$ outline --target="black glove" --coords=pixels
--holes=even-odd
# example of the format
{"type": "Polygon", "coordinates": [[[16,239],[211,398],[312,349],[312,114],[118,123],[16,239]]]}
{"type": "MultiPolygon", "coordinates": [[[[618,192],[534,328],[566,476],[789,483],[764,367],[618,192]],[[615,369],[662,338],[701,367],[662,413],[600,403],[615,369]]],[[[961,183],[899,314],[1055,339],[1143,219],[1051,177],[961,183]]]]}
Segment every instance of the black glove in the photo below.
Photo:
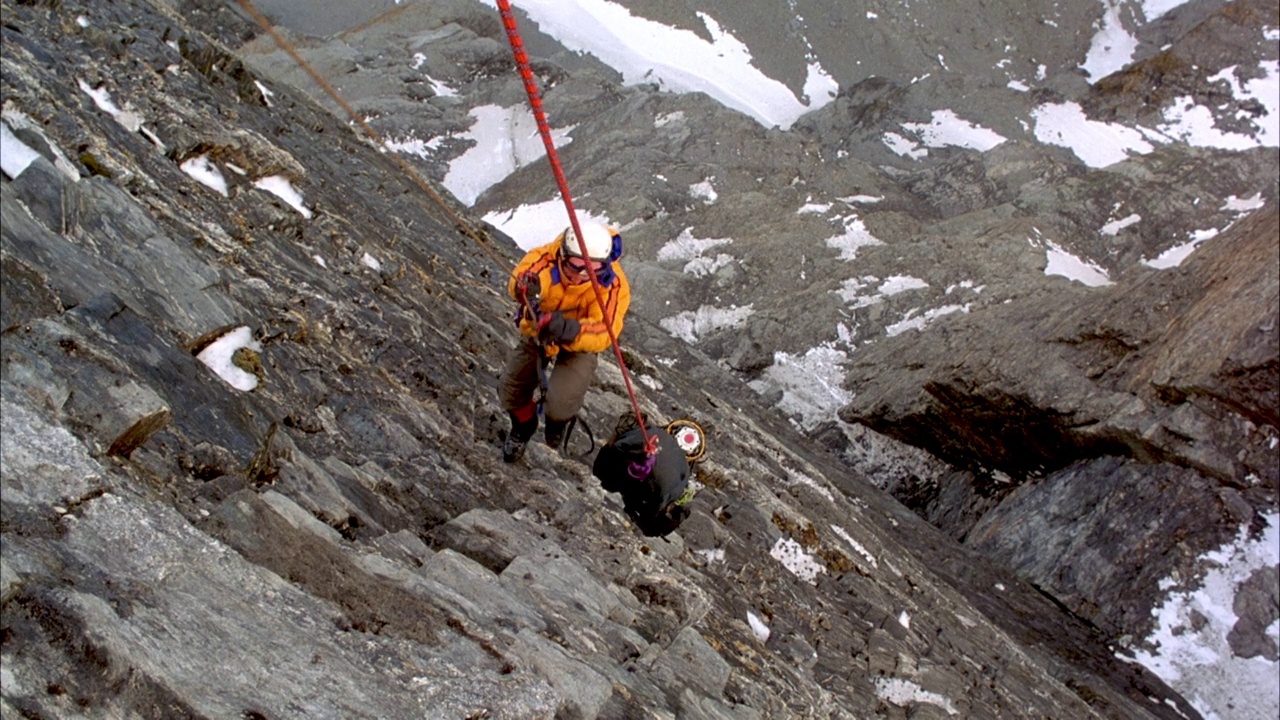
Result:
{"type": "Polygon", "coordinates": [[[523,304],[536,308],[540,298],[541,287],[539,278],[537,274],[530,272],[525,272],[518,278],[516,286],[517,290],[517,300],[523,304]]]}
{"type": "Polygon", "coordinates": [[[579,321],[566,317],[561,312],[543,313],[539,323],[538,341],[543,343],[566,344],[570,343],[577,338],[581,329],[579,321]]]}

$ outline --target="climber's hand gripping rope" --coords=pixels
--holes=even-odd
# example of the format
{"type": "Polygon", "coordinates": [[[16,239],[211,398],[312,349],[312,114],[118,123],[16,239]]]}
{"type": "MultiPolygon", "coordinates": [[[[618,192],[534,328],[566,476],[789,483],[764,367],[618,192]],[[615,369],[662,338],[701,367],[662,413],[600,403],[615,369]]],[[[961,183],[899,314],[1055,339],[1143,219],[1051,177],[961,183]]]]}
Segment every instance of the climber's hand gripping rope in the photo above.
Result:
{"type": "Polygon", "coordinates": [[[540,302],[541,288],[540,282],[536,274],[527,271],[517,280],[516,289],[517,300],[519,304],[515,319],[517,326],[524,319],[529,319],[534,322],[538,322],[541,315],[539,306],[540,302]]]}

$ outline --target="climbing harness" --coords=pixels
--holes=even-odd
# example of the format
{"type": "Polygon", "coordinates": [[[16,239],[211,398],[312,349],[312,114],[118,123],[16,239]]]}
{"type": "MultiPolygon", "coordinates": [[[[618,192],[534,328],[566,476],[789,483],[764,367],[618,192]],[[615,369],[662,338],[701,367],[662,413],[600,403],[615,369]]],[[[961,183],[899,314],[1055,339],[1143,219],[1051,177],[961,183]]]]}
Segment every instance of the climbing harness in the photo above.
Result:
{"type": "MultiPolygon", "coordinates": [[[[509,0],[495,0],[497,4],[530,105],[554,176],[580,249],[581,257],[590,257],[565,178],[543,109],[539,92],[534,79],[528,55],[525,50],[509,0]]],[[[650,436],[645,428],[642,413],[610,318],[606,318],[605,325],[634,411],[645,439],[646,454],[652,456],[658,452],[658,440],[656,436],[650,436]]],[[[602,311],[606,306],[600,281],[593,272],[589,277],[598,304],[602,311]]]]}

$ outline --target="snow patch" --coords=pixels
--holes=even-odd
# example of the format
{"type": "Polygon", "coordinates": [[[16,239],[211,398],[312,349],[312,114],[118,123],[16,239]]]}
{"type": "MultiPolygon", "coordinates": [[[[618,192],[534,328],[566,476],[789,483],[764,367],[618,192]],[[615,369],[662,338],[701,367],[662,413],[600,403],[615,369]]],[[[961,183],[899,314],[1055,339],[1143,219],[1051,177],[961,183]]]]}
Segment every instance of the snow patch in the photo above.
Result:
{"type": "Polygon", "coordinates": [[[1206,78],[1209,82],[1222,82],[1227,84],[1237,101],[1256,105],[1263,110],[1257,116],[1242,112],[1239,117],[1255,127],[1253,136],[1220,131],[1214,125],[1213,112],[1209,107],[1195,104],[1191,97],[1180,97],[1164,113],[1167,124],[1160,126],[1161,131],[1174,138],[1181,139],[1194,146],[1241,150],[1259,146],[1280,147],[1280,61],[1272,60],[1260,62],[1257,68],[1263,76],[1240,82],[1238,66],[1229,66],[1206,78]]]}
{"type": "Polygon", "coordinates": [[[1122,230],[1141,221],[1141,216],[1137,214],[1130,214],[1127,217],[1109,222],[1099,229],[1100,234],[1106,236],[1115,236],[1122,230]]]}
{"type": "Polygon", "coordinates": [[[888,277],[877,290],[882,296],[890,296],[912,290],[929,288],[928,283],[921,279],[909,276],[902,276],[897,275],[888,277]]]}
{"type": "Polygon", "coordinates": [[[1095,263],[1078,257],[1068,252],[1054,242],[1045,240],[1047,264],[1044,271],[1045,275],[1058,275],[1091,287],[1107,286],[1113,284],[1106,270],[1095,263]]]}
{"type": "Polygon", "coordinates": [[[1179,266],[1203,242],[1217,236],[1220,231],[1213,228],[1203,230],[1194,230],[1189,233],[1190,240],[1170,248],[1164,251],[1154,259],[1142,259],[1142,264],[1155,269],[1167,269],[1179,266]]]}
{"type": "Polygon", "coordinates": [[[11,179],[16,179],[36,158],[40,157],[38,153],[20,140],[11,131],[8,124],[0,123],[0,169],[11,179]]]}
{"type": "Polygon", "coordinates": [[[1078,103],[1045,103],[1032,110],[1035,137],[1042,142],[1069,148],[1089,167],[1101,168],[1124,160],[1132,154],[1147,154],[1154,149],[1151,143],[1183,142],[1191,146],[1241,150],[1262,146],[1280,147],[1280,61],[1269,60],[1259,63],[1257,68],[1263,75],[1241,82],[1237,66],[1230,66],[1208,77],[1209,81],[1226,83],[1237,101],[1262,108],[1257,115],[1246,113],[1237,116],[1255,128],[1252,135],[1223,131],[1217,128],[1214,109],[1197,103],[1191,96],[1177,97],[1162,113],[1165,122],[1154,129],[1140,127],[1136,129],[1117,124],[1089,120],[1078,103]]]}
{"type": "Polygon", "coordinates": [[[81,90],[92,98],[98,109],[110,115],[121,125],[131,132],[137,132],[142,124],[142,117],[128,106],[123,110],[114,103],[108,90],[101,86],[95,88],[90,86],[83,80],[78,80],[78,85],[81,90]]]}
{"type": "Polygon", "coordinates": [[[1166,122],[1158,127],[1161,132],[1174,139],[1181,140],[1192,146],[1216,148],[1230,150],[1244,150],[1264,145],[1276,145],[1276,138],[1280,137],[1280,132],[1271,127],[1275,123],[1267,123],[1262,126],[1258,137],[1223,131],[1216,128],[1213,110],[1207,106],[1198,104],[1189,96],[1180,96],[1163,113],[1166,122]]]}
{"type": "Polygon", "coordinates": [[[383,139],[383,147],[389,151],[412,155],[426,159],[431,157],[441,146],[443,138],[438,137],[425,140],[420,139],[411,134],[400,139],[390,138],[383,139]]]}
{"type": "Polygon", "coordinates": [[[882,138],[882,142],[892,151],[896,154],[913,159],[920,159],[928,154],[928,149],[920,147],[913,141],[895,132],[886,132],[882,138]]]}
{"type": "Polygon", "coordinates": [[[240,350],[246,348],[261,353],[262,345],[254,339],[249,326],[240,326],[218,338],[203,349],[196,357],[226,382],[237,389],[246,392],[254,390],[258,384],[258,377],[243,370],[234,364],[233,357],[240,350]]]}
{"type": "Polygon", "coordinates": [[[1189,0],[1142,0],[1143,15],[1148,23],[1159,18],[1169,11],[1189,2],[1189,0]]]}
{"type": "Polygon", "coordinates": [[[837,198],[838,200],[847,204],[873,204],[878,203],[884,200],[884,196],[880,196],[862,195],[855,195],[837,198]]]}
{"type": "Polygon", "coordinates": [[[784,567],[801,580],[815,585],[818,574],[826,571],[825,567],[814,560],[813,556],[805,551],[799,543],[788,537],[780,537],[770,551],[770,556],[782,563],[784,567]]]}
{"type": "Polygon", "coordinates": [[[201,184],[211,189],[224,197],[228,197],[228,189],[226,181],[218,167],[208,160],[207,154],[189,158],[179,165],[181,170],[201,184]]]}
{"type": "Polygon", "coordinates": [[[665,114],[655,117],[654,124],[655,128],[660,128],[674,122],[684,121],[685,115],[683,111],[676,111],[674,112],[665,114]]]}
{"type": "Polygon", "coordinates": [[[699,556],[704,558],[708,563],[715,562],[724,562],[725,558],[725,550],[722,548],[713,548],[709,549],[703,549],[695,550],[694,553],[699,556]]]}
{"type": "Polygon", "coordinates": [[[689,227],[682,230],[675,239],[668,242],[658,249],[658,260],[696,260],[709,250],[724,245],[729,245],[733,242],[732,238],[723,237],[719,238],[694,238],[694,228],[689,227]]]}
{"type": "Polygon", "coordinates": [[[884,298],[913,290],[924,289],[929,287],[928,283],[923,280],[909,276],[894,275],[881,282],[876,276],[863,276],[859,278],[849,278],[843,281],[837,293],[853,310],[874,305],[881,303],[884,298]],[[873,283],[880,283],[873,293],[865,295],[861,292],[873,283]]]}
{"type": "Polygon", "coordinates": [[[292,207],[305,218],[310,219],[313,212],[304,205],[303,196],[296,190],[288,179],[282,176],[277,175],[262,178],[254,182],[254,186],[278,197],[292,207]]]}
{"type": "Polygon", "coordinates": [[[260,94],[264,103],[268,107],[272,107],[273,105],[271,98],[276,94],[256,79],[254,83],[260,94]]]}
{"type": "Polygon", "coordinates": [[[852,400],[853,395],[842,387],[845,375],[843,367],[848,358],[847,352],[834,348],[830,343],[811,348],[802,355],[794,355],[780,351],[774,353],[774,363],[765,369],[759,379],[750,382],[749,386],[758,393],[767,394],[782,390],[782,398],[776,405],[783,413],[796,419],[802,429],[810,429],[823,422],[833,419],[837,410],[852,400]]]}
{"type": "Polygon", "coordinates": [[[909,330],[923,331],[926,326],[938,318],[958,312],[969,313],[969,303],[961,305],[951,304],[931,309],[918,316],[913,315],[918,309],[910,310],[901,321],[888,325],[885,329],[887,337],[893,337],[909,330]]]}
{"type": "Polygon", "coordinates": [[[837,293],[842,299],[854,309],[871,306],[882,302],[883,296],[877,293],[866,295],[861,293],[871,283],[879,282],[879,278],[872,276],[864,276],[844,279],[837,293]]]}
{"type": "Polygon", "coordinates": [[[635,15],[620,4],[604,1],[567,3],[556,0],[518,0],[517,4],[541,30],[574,52],[590,53],[622,74],[625,85],[652,83],[669,92],[704,92],[719,103],[748,115],[767,128],[777,126],[786,131],[801,115],[831,102],[839,86],[813,59],[808,64],[804,93],[808,101],[800,101],[784,83],[772,79],[754,67],[749,49],[706,12],[698,12],[711,42],[691,31],[675,28],[635,15]]]}
{"type": "MultiPolygon", "coordinates": [[[[521,205],[511,210],[490,212],[483,216],[483,220],[511,237],[520,249],[527,251],[550,242],[570,225],[568,213],[563,201],[559,198],[532,205],[521,205]]],[[[613,226],[607,217],[595,214],[576,206],[575,210],[580,223],[598,223],[613,226]]]]}
{"type": "Polygon", "coordinates": [[[686,261],[683,272],[699,277],[710,275],[735,259],[728,254],[717,254],[713,259],[703,256],[707,251],[720,246],[731,244],[733,240],[728,238],[710,239],[698,239],[693,236],[691,227],[687,227],[674,239],[663,245],[659,250],[656,257],[657,261],[686,261]]]}
{"type": "MultiPolygon", "coordinates": [[[[1142,258],[1142,264],[1157,269],[1168,269],[1178,266],[1189,257],[1200,244],[1215,237],[1231,227],[1236,222],[1234,220],[1221,229],[1211,228],[1189,231],[1187,241],[1167,249],[1153,259],[1142,258]]],[[[1249,198],[1240,198],[1234,195],[1229,196],[1223,203],[1219,210],[1237,212],[1236,220],[1251,213],[1266,203],[1260,192],[1249,198]]]]}
{"type": "Polygon", "coordinates": [[[1265,201],[1260,191],[1253,196],[1248,198],[1239,198],[1234,195],[1229,196],[1220,209],[1244,213],[1250,212],[1265,206],[1265,201]]]}
{"type": "MultiPolygon", "coordinates": [[[[1211,565],[1197,588],[1171,592],[1164,604],[1152,610],[1158,626],[1134,651],[1132,658],[1119,657],[1142,664],[1189,700],[1204,717],[1230,717],[1245,720],[1269,720],[1280,715],[1280,663],[1260,657],[1242,658],[1235,655],[1227,639],[1238,620],[1234,610],[1234,599],[1240,585],[1260,569],[1280,566],[1280,514],[1265,515],[1267,526],[1259,537],[1251,537],[1247,526],[1242,528],[1234,541],[1204,555],[1201,560],[1211,565]],[[1247,705],[1240,702],[1244,698],[1251,699],[1247,705]]],[[[1178,585],[1173,578],[1160,582],[1161,589],[1178,585]]],[[[1267,632],[1276,640],[1276,626],[1274,622],[1267,632]]]]}
{"type": "Polygon", "coordinates": [[[1121,22],[1120,11],[1124,4],[1123,0],[1103,0],[1104,11],[1101,20],[1095,25],[1098,29],[1093,38],[1084,63],[1079,66],[1088,74],[1088,82],[1092,84],[1129,64],[1138,45],[1137,39],[1126,30],[1121,22]]]}
{"type": "MultiPolygon", "coordinates": [[[[26,130],[33,132],[41,137],[45,142],[48,149],[54,156],[52,160],[54,165],[73,182],[78,182],[80,178],[78,167],[70,162],[60,149],[57,143],[53,142],[43,130],[41,124],[34,121],[25,114],[12,107],[10,103],[6,102],[0,111],[0,115],[13,131],[26,130]]],[[[6,156],[9,151],[5,150],[0,156],[6,156]]],[[[19,142],[19,146],[26,147],[25,143],[19,142]]],[[[21,154],[20,149],[15,145],[15,150],[21,154]]],[[[16,134],[12,139],[17,140],[16,134]]]]}
{"type": "Polygon", "coordinates": [[[788,475],[792,485],[803,485],[812,488],[821,495],[829,502],[834,502],[835,498],[831,491],[806,474],[787,468],[788,475]]]}
{"type": "Polygon", "coordinates": [[[690,185],[690,194],[693,198],[702,200],[704,204],[711,205],[717,200],[718,196],[712,183],[713,178],[708,178],[702,182],[690,185]]]}
{"type": "Polygon", "coordinates": [[[877,560],[873,555],[869,553],[863,545],[852,538],[843,527],[831,525],[831,529],[867,561],[874,570],[878,565],[877,560]]]}
{"type": "Polygon", "coordinates": [[[943,709],[950,715],[959,714],[949,699],[937,693],[926,691],[915,683],[905,679],[880,677],[876,679],[874,683],[878,697],[888,702],[901,707],[906,707],[914,703],[925,703],[935,705],[943,709]]]}
{"type": "Polygon", "coordinates": [[[929,123],[903,123],[901,127],[918,135],[923,145],[934,148],[953,146],[985,152],[1005,142],[1006,138],[993,131],[974,124],[959,117],[952,109],[942,109],[933,112],[929,123]]]}
{"type": "MultiPolygon", "coordinates": [[[[452,161],[443,181],[444,186],[464,205],[471,207],[482,193],[520,168],[544,157],[546,151],[532,113],[527,107],[520,105],[505,108],[494,105],[474,107],[469,114],[475,121],[462,138],[474,140],[475,144],[462,155],[452,161]]],[[[552,137],[557,149],[571,143],[570,129],[552,129],[552,137]]]]}
{"type": "Polygon", "coordinates": [[[1038,106],[1032,112],[1035,136],[1041,142],[1068,148],[1089,167],[1102,168],[1127,159],[1131,153],[1146,154],[1155,150],[1139,131],[1114,123],[1106,123],[1089,120],[1078,102],[1049,103],[1038,106]]]}
{"type": "Polygon", "coordinates": [[[882,241],[872,235],[867,229],[864,222],[855,215],[852,215],[842,219],[844,229],[843,233],[826,239],[825,244],[829,247],[839,250],[841,260],[851,261],[855,259],[859,250],[864,247],[883,245],[882,241]]]}
{"type": "Polygon", "coordinates": [[[726,329],[740,327],[753,312],[752,305],[723,308],[703,305],[695,311],[682,312],[675,316],[661,319],[658,324],[670,334],[689,343],[696,343],[700,336],[726,329]]]}

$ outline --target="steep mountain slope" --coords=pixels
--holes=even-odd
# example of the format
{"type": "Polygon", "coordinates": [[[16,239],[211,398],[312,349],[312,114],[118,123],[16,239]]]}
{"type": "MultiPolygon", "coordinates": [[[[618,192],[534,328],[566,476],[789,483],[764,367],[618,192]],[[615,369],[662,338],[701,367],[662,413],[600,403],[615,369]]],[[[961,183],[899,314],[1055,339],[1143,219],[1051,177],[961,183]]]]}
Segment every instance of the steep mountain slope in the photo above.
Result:
{"type": "MultiPolygon", "coordinates": [[[[1189,684],[1214,675],[1215,699],[1199,706],[1225,712],[1242,674],[1263,683],[1243,717],[1269,717],[1280,709],[1276,685],[1275,531],[1280,522],[1280,434],[1276,412],[1280,244],[1274,227],[1280,170],[1280,5],[1275,0],[1059,3],[829,3],[626,2],[618,3],[516,2],[579,206],[624,225],[637,313],[744,379],[808,436],[952,537],[1002,563],[1136,653],[1185,653],[1186,667],[1164,672],[1189,684]],[[741,85],[695,66],[685,78],[663,38],[679,33],[684,41],[731,56],[746,47],[760,73],[741,85]],[[1259,549],[1259,560],[1224,581],[1229,596],[1189,604],[1171,620],[1162,610],[1209,588],[1236,543],[1259,549]],[[795,94],[783,112],[733,93],[776,96],[775,77],[795,94]],[[619,54],[641,36],[638,65],[619,54]]],[[[486,2],[408,3],[328,38],[298,37],[304,55],[333,73],[396,149],[521,243],[546,236],[538,210],[558,211],[552,177],[522,145],[524,92],[510,70],[509,50],[486,2]],[[477,183],[461,171],[491,147],[507,148],[500,171],[477,183]]],[[[244,60],[264,73],[315,92],[290,58],[261,38],[243,45],[244,60]]]]}
{"type": "MultiPolygon", "coordinates": [[[[1034,588],[948,539],[762,407],[740,379],[638,314],[623,336],[646,411],[657,417],[691,416],[712,431],[712,456],[697,469],[702,489],[681,532],[658,542],[639,536],[582,465],[536,447],[518,467],[497,459],[501,425],[492,387],[513,334],[502,289],[517,248],[419,189],[394,163],[310,100],[247,71],[223,43],[254,33],[242,18],[217,2],[24,3],[3,0],[4,177],[0,182],[4,338],[1,496],[2,714],[31,717],[905,717],[1196,717],[1195,709],[1140,667],[1117,659],[1103,636],[1034,588]],[[235,368],[206,366],[221,352],[235,368]]],[[[619,372],[603,366],[585,416],[599,434],[626,406],[619,372]]]]}

